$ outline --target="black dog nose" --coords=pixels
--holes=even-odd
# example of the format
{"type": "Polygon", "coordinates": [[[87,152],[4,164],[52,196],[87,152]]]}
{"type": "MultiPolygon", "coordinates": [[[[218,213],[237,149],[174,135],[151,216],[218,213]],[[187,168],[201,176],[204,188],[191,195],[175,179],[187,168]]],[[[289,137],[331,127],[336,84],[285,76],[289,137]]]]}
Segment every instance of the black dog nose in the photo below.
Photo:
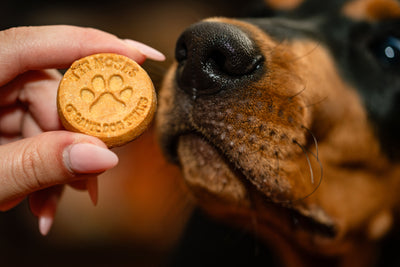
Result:
{"type": "Polygon", "coordinates": [[[229,24],[216,22],[200,22],[189,27],[179,38],[176,47],[175,55],[179,65],[177,71],[177,80],[179,87],[195,97],[204,94],[212,94],[230,88],[236,87],[247,79],[251,78],[254,74],[261,66],[263,61],[263,57],[257,46],[246,33],[237,27],[229,24]]]}

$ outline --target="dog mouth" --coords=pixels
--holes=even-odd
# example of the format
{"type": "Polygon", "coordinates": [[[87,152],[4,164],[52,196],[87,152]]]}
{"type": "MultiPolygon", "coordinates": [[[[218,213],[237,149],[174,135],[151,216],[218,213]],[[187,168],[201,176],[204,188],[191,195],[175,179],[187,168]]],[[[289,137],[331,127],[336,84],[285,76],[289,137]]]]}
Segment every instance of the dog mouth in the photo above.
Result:
{"type": "MultiPolygon", "coordinates": [[[[284,152],[287,146],[294,147],[284,129],[279,129],[270,123],[263,122],[259,119],[248,114],[238,114],[230,111],[226,105],[227,110],[212,115],[209,108],[189,112],[188,119],[186,123],[186,131],[179,131],[169,137],[169,153],[173,156],[182,168],[185,179],[193,191],[199,194],[198,199],[212,199],[238,206],[250,205],[249,192],[259,192],[270,201],[281,204],[290,203],[292,197],[290,193],[292,185],[282,171],[287,165],[286,157],[293,152],[284,152]],[[211,114],[213,119],[205,119],[211,114]],[[252,130],[248,131],[251,126],[252,130]]],[[[205,107],[204,103],[199,100],[200,106],[205,107]]]]}
{"type": "Polygon", "coordinates": [[[220,202],[234,204],[240,206],[249,206],[249,199],[243,175],[230,159],[220,150],[214,146],[203,136],[194,133],[182,135],[178,138],[177,149],[177,153],[184,176],[187,182],[198,197],[204,200],[217,200],[220,202]]]}
{"type": "MultiPolygon", "coordinates": [[[[210,212],[219,216],[230,218],[230,220],[240,220],[242,217],[236,217],[236,214],[245,214],[249,211],[255,211],[259,209],[264,209],[264,205],[268,206],[268,213],[273,214],[277,217],[286,215],[289,222],[292,218],[296,218],[296,227],[308,230],[326,237],[333,238],[336,234],[336,230],[333,223],[330,219],[320,212],[313,214],[304,211],[300,206],[298,208],[292,201],[288,201],[288,196],[281,190],[274,189],[275,193],[280,192],[280,197],[274,197],[273,193],[269,195],[265,193],[253,182],[255,178],[247,173],[252,171],[240,165],[240,161],[231,155],[232,151],[224,151],[204,136],[198,133],[186,133],[177,137],[176,153],[183,173],[183,177],[200,204],[210,212]]],[[[275,227],[279,227],[279,222],[275,227]]],[[[260,216],[261,221],[263,216],[260,216]]]]}

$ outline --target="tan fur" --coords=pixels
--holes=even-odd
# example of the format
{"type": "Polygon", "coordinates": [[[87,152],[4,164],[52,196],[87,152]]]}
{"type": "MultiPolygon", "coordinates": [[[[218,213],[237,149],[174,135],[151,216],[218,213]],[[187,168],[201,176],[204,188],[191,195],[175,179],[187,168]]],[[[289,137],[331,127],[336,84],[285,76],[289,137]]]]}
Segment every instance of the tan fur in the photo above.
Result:
{"type": "Polygon", "coordinates": [[[375,21],[379,21],[387,19],[396,18],[400,16],[400,2],[395,0],[354,0],[344,5],[342,10],[343,14],[348,17],[354,20],[375,21]]]}

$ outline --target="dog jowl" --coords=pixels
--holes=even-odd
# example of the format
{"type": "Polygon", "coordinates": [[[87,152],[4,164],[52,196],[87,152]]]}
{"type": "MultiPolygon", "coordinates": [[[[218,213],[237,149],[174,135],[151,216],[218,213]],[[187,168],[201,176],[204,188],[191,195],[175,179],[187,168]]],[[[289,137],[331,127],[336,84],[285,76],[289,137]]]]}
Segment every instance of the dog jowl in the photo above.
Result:
{"type": "Polygon", "coordinates": [[[265,5],[279,9],[273,16],[241,19],[210,18],[190,26],[178,39],[176,49],[176,62],[167,74],[161,91],[157,124],[161,146],[168,157],[181,166],[186,181],[201,206],[214,216],[231,223],[251,228],[257,222],[256,234],[273,244],[286,265],[307,266],[325,261],[341,265],[364,265],[372,260],[375,242],[385,236],[397,221],[396,215],[400,200],[397,194],[400,188],[399,142],[400,128],[400,2],[392,0],[314,1],[270,1],[265,5]]]}

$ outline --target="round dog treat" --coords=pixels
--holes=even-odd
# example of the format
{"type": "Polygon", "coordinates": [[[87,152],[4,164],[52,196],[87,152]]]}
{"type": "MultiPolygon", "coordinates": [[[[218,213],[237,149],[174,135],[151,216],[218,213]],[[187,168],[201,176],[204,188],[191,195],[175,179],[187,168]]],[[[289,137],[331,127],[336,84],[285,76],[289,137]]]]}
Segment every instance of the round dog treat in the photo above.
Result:
{"type": "Polygon", "coordinates": [[[153,84],[149,76],[136,62],[122,55],[104,53],[89,56],[75,61],[65,74],[59,85],[57,98],[58,112],[64,127],[68,130],[83,133],[97,137],[106,143],[108,147],[120,146],[139,136],[148,126],[152,120],[156,107],[156,96],[153,84]]]}

